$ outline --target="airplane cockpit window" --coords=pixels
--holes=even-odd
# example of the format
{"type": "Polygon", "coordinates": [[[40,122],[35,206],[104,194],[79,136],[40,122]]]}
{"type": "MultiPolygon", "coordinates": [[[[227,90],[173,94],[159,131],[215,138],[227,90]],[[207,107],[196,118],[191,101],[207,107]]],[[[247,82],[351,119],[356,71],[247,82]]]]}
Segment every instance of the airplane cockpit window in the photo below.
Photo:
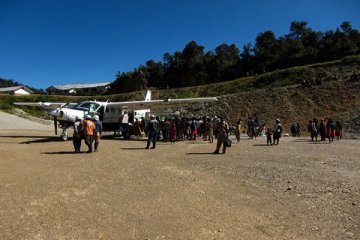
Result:
{"type": "Polygon", "coordinates": [[[83,108],[87,110],[89,110],[90,104],[90,102],[84,102],[80,104],[79,105],[78,107],[80,108],[83,108]]]}
{"type": "Polygon", "coordinates": [[[100,106],[100,104],[95,103],[91,103],[90,106],[89,111],[91,112],[95,112],[100,106]]]}
{"type": "Polygon", "coordinates": [[[82,108],[89,111],[90,112],[95,112],[100,106],[100,104],[91,102],[84,102],[80,104],[79,105],[79,106],[77,107],[82,108]]]}

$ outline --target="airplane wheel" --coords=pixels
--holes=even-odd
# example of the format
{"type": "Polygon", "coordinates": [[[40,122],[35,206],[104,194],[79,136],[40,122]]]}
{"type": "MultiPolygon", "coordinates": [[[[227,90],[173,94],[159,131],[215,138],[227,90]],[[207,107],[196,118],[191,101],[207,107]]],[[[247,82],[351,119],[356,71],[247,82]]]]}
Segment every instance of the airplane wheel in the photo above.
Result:
{"type": "Polygon", "coordinates": [[[68,134],[65,132],[63,132],[60,137],[62,137],[60,138],[64,141],[67,141],[68,139],[68,134]]]}

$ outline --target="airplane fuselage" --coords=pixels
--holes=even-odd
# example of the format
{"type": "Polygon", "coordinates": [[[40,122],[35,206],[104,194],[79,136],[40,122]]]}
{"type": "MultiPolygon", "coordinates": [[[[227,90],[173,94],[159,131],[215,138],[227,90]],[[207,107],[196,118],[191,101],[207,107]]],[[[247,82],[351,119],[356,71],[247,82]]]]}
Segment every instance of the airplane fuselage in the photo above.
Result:
{"type": "MultiPolygon", "coordinates": [[[[84,119],[87,114],[93,115],[98,114],[102,122],[104,131],[115,131],[119,129],[125,112],[127,112],[127,109],[123,107],[116,107],[112,106],[108,107],[108,102],[89,101],[85,101],[75,105],[70,106],[66,106],[61,108],[50,111],[49,114],[57,118],[57,120],[60,124],[63,130],[68,128],[72,126],[75,121],[76,117],[84,119]]],[[[133,118],[129,119],[132,121],[135,116],[139,119],[145,116],[147,112],[150,112],[150,109],[144,109],[140,110],[135,110],[128,113],[133,118]]]]}
{"type": "Polygon", "coordinates": [[[84,119],[87,114],[93,115],[98,114],[99,118],[103,125],[103,131],[117,131],[126,124],[133,122],[134,118],[138,118],[140,121],[150,113],[150,108],[154,106],[166,105],[196,102],[200,102],[217,101],[217,98],[212,97],[204,98],[175,99],[155,100],[151,100],[151,91],[148,90],[145,97],[145,100],[139,101],[110,102],[88,101],[77,103],[66,103],[58,102],[54,103],[48,102],[16,102],[15,105],[30,106],[39,106],[48,109],[53,106],[60,106],[60,107],[52,110],[48,113],[54,118],[55,133],[57,134],[57,127],[59,123],[63,131],[61,135],[63,140],[67,140],[67,135],[66,130],[71,127],[72,127],[77,117],[84,119]]]}

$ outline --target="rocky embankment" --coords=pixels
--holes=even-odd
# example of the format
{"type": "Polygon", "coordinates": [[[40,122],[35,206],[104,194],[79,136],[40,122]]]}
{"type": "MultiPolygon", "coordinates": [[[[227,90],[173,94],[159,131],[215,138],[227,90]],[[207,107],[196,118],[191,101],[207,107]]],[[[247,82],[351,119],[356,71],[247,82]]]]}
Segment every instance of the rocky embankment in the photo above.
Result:
{"type": "Polygon", "coordinates": [[[303,133],[306,133],[306,127],[309,120],[315,118],[331,118],[335,121],[339,121],[343,123],[344,131],[344,136],[352,138],[360,136],[360,81],[339,80],[335,81],[323,82],[322,84],[305,87],[300,85],[278,88],[273,88],[263,89],[231,95],[219,96],[219,101],[215,104],[198,104],[194,106],[185,108],[190,113],[196,116],[207,115],[213,116],[228,115],[230,123],[235,123],[240,118],[245,122],[249,114],[257,114],[262,123],[272,126],[277,118],[281,119],[285,131],[289,133],[292,123],[300,123],[303,133]]]}

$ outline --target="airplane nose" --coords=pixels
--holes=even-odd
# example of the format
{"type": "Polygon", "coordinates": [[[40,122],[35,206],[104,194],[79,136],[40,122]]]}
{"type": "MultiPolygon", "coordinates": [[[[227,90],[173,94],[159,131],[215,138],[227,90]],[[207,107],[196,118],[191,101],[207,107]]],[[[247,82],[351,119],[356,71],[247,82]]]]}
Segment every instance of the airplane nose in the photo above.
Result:
{"type": "Polygon", "coordinates": [[[60,111],[56,109],[49,111],[49,114],[54,117],[59,117],[60,115],[60,111]]]}

